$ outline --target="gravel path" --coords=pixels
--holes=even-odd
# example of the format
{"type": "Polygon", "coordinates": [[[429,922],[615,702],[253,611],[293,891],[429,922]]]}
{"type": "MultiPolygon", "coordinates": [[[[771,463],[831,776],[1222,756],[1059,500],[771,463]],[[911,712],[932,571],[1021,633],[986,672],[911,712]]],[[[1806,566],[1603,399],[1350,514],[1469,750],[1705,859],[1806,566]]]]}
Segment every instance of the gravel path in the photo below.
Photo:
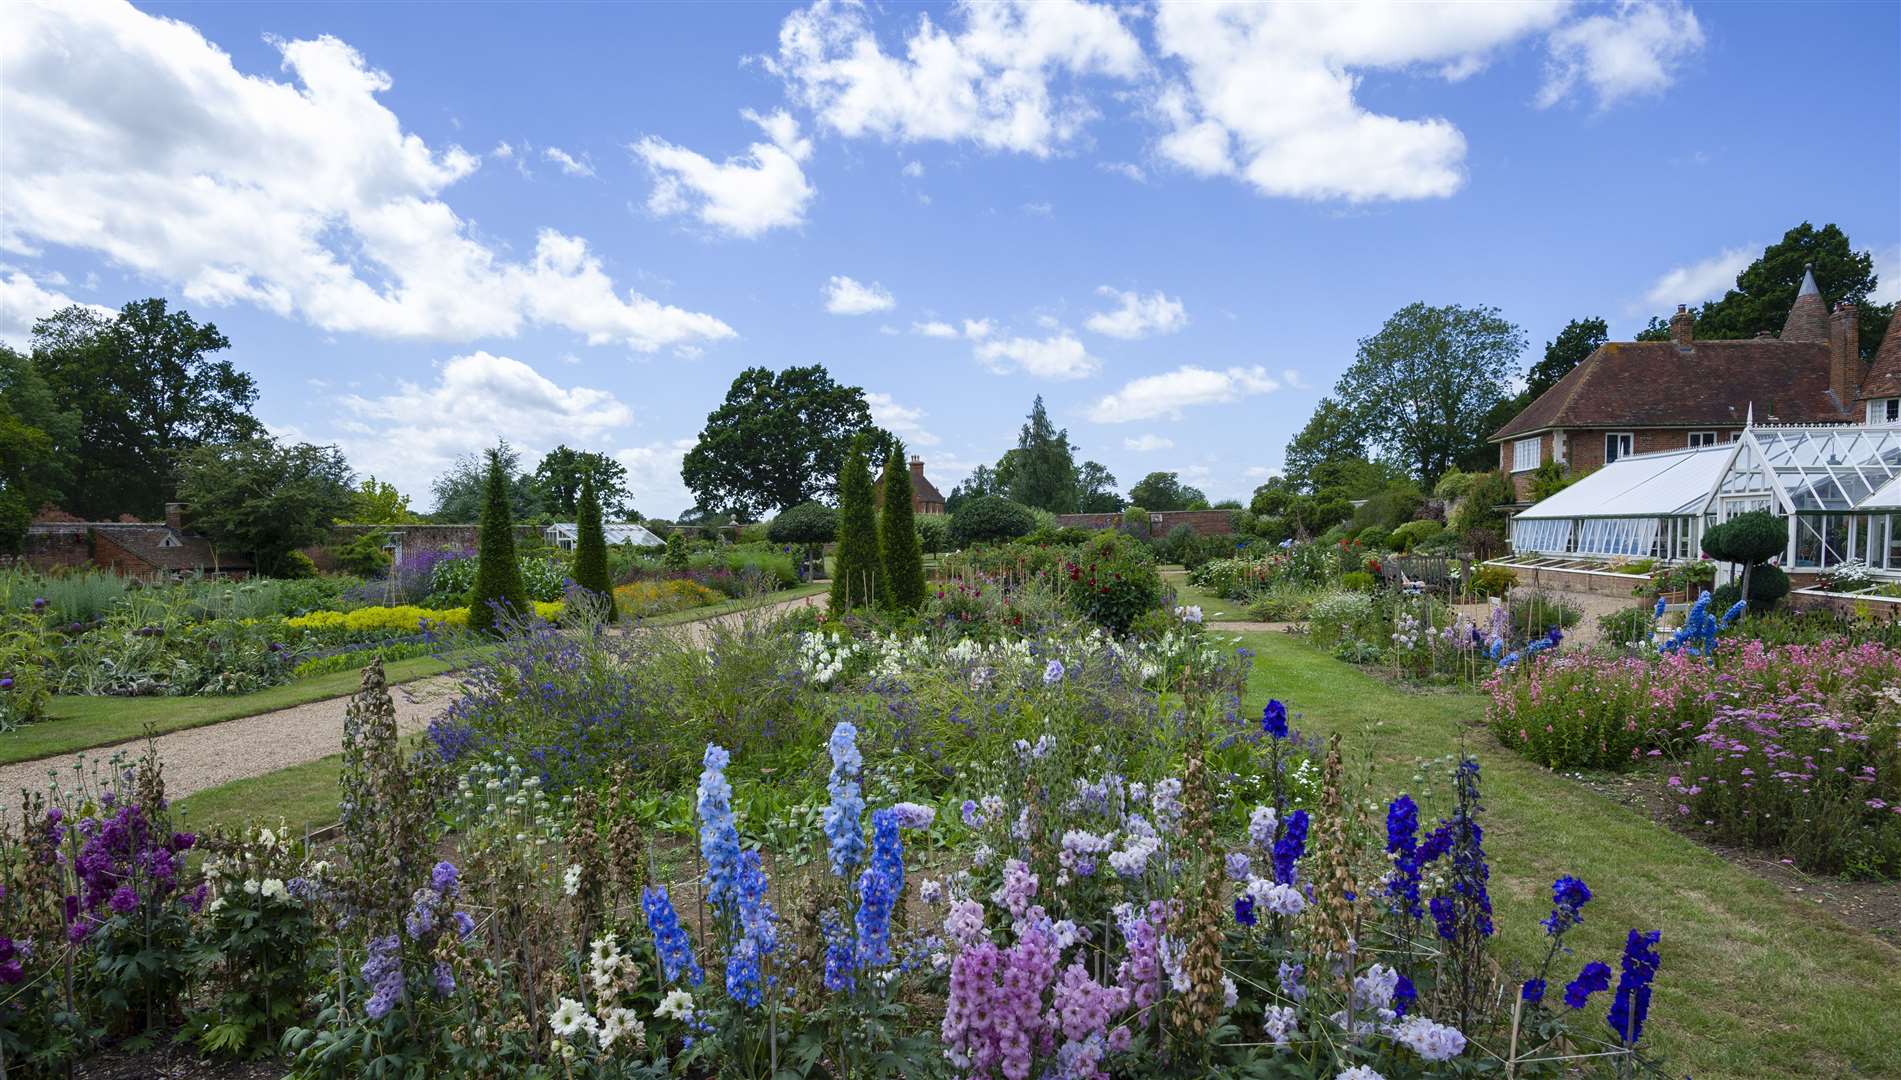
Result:
{"type": "MultiPolygon", "coordinates": [[[[163,735],[154,740],[164,768],[167,795],[176,799],[235,780],[259,776],[340,752],[346,695],[163,735]]],[[[103,764],[118,753],[134,759],[145,751],[143,743],[132,743],[0,766],[0,792],[11,793],[22,788],[46,790],[54,777],[70,789],[90,761],[103,764]]],[[[390,687],[400,733],[420,731],[452,702],[461,680],[450,673],[390,687]]],[[[828,602],[823,593],[707,619],[642,632],[683,633],[696,644],[703,643],[713,622],[739,621],[828,602]]],[[[17,813],[18,799],[0,799],[0,816],[17,813]]]]}

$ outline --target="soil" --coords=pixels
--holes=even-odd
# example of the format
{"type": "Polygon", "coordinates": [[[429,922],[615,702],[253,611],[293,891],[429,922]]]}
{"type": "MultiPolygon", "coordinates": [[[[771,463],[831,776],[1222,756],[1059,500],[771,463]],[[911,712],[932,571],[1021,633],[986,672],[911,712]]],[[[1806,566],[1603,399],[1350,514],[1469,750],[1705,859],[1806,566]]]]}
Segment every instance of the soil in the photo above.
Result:
{"type": "Polygon", "coordinates": [[[76,1065],[73,1075],[77,1080],[275,1080],[287,1072],[286,1063],[280,1060],[235,1061],[205,1058],[193,1051],[167,1042],[137,1050],[116,1048],[96,1053],[76,1065]]]}

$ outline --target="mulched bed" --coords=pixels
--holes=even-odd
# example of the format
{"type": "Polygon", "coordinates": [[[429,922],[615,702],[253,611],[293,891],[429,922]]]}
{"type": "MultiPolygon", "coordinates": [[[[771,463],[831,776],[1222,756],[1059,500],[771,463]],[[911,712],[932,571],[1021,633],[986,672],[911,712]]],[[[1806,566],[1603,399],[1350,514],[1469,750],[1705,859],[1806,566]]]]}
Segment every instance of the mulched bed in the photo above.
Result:
{"type": "Polygon", "coordinates": [[[94,1054],[75,1067],[74,1076],[79,1080],[276,1080],[284,1075],[289,1067],[287,1062],[271,1058],[243,1062],[208,1059],[189,1049],[176,1046],[168,1041],[162,1041],[155,1046],[136,1051],[113,1049],[94,1054]]]}

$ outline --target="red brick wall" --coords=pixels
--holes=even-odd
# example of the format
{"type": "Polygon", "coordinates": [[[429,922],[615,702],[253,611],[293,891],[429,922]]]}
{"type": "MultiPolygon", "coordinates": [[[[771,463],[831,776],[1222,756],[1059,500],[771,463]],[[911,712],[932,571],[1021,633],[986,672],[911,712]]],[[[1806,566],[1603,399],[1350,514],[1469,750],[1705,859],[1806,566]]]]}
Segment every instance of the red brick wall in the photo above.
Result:
{"type": "MultiPolygon", "coordinates": [[[[1149,534],[1160,538],[1181,524],[1187,524],[1199,535],[1227,535],[1233,532],[1232,511],[1225,510],[1150,512],[1149,534]]],[[[1058,526],[1092,529],[1105,529],[1119,527],[1123,521],[1122,512],[1111,513],[1055,515],[1058,526]]]]}
{"type": "MultiPolygon", "coordinates": [[[[1595,470],[1604,464],[1607,429],[1586,429],[1565,431],[1565,459],[1573,478],[1595,470]]],[[[1715,431],[1719,443],[1727,443],[1740,428],[1683,427],[1632,430],[1632,453],[1646,453],[1687,448],[1692,431],[1715,431]]],[[[1500,442],[1500,467],[1510,471],[1513,459],[1513,438],[1500,442]]],[[[1521,498],[1529,498],[1531,472],[1513,473],[1514,484],[1521,498]]],[[[1541,461],[1553,460],[1553,431],[1541,435],[1541,461]]]]}

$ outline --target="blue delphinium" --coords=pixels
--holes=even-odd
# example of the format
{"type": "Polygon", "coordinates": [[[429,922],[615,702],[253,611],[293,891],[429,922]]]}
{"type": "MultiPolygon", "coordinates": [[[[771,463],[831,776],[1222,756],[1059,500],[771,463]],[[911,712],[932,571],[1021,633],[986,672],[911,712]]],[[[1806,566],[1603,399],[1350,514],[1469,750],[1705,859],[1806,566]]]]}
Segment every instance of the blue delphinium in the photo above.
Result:
{"type": "Polygon", "coordinates": [[[1586,883],[1575,877],[1566,874],[1557,879],[1552,886],[1554,906],[1551,915],[1542,921],[1549,936],[1557,937],[1582,920],[1581,909],[1593,896],[1586,883]]]}
{"type": "Polygon", "coordinates": [[[823,984],[827,990],[849,992],[856,988],[856,961],[855,938],[851,930],[844,926],[835,912],[825,912],[821,917],[821,932],[826,944],[823,984]]]}
{"type": "Polygon", "coordinates": [[[860,905],[856,916],[858,961],[861,967],[882,967],[890,964],[889,933],[892,911],[903,887],[902,843],[897,815],[891,809],[879,809],[872,814],[873,841],[869,864],[860,877],[860,905]]]}
{"type": "Polygon", "coordinates": [[[1296,861],[1305,854],[1305,846],[1309,825],[1309,816],[1306,810],[1296,810],[1288,818],[1285,831],[1275,843],[1272,855],[1275,881],[1285,884],[1293,884],[1296,861]]]}
{"type": "Polygon", "coordinates": [[[746,850],[739,854],[734,884],[738,924],[726,965],[728,997],[749,1007],[755,1007],[762,1002],[764,980],[760,970],[761,961],[776,949],[776,915],[767,898],[767,884],[757,850],[746,850]]]}
{"type": "Polygon", "coordinates": [[[1592,994],[1609,989],[1611,970],[1608,965],[1600,961],[1592,961],[1583,967],[1576,979],[1566,985],[1564,1000],[1568,1007],[1575,1010],[1584,1008],[1592,994]]]}
{"type": "Polygon", "coordinates": [[[687,983],[696,986],[703,982],[704,972],[693,954],[687,934],[681,926],[665,886],[646,888],[643,892],[642,903],[666,983],[675,983],[684,976],[687,983]]]}
{"type": "Polygon", "coordinates": [[[1419,893],[1421,877],[1421,864],[1418,859],[1417,833],[1419,824],[1418,807],[1409,795],[1401,794],[1388,806],[1386,851],[1394,856],[1394,871],[1386,881],[1386,894],[1394,900],[1393,911],[1416,920],[1423,917],[1419,893]]]}
{"type": "Polygon", "coordinates": [[[1622,961],[1622,973],[1606,1021],[1627,1047],[1633,1045],[1641,1039],[1651,994],[1651,985],[1661,961],[1657,948],[1662,933],[1654,930],[1643,934],[1634,929],[1629,932],[1622,961]]]}
{"type": "Polygon", "coordinates": [[[1657,619],[1661,619],[1667,609],[1667,602],[1665,597],[1660,595],[1657,600],[1652,613],[1653,621],[1657,619]]]}
{"type": "Polygon", "coordinates": [[[1659,648],[1662,652],[1672,653],[1680,650],[1693,655],[1707,655],[1714,650],[1718,628],[1715,618],[1708,613],[1712,598],[1710,591],[1704,590],[1687,613],[1684,625],[1659,648]]]}
{"type": "Polygon", "coordinates": [[[1483,830],[1476,817],[1481,810],[1478,785],[1479,766],[1476,760],[1468,757],[1461,761],[1455,773],[1457,801],[1452,818],[1440,824],[1426,846],[1434,856],[1443,850],[1451,855],[1451,895],[1435,896],[1428,905],[1440,937],[1448,941],[1456,939],[1462,924],[1467,924],[1483,938],[1493,935],[1492,906],[1487,888],[1489,869],[1482,846],[1483,830]]]}
{"type": "Polygon", "coordinates": [[[1534,978],[1524,982],[1521,988],[1521,997],[1526,1003],[1535,1005],[1541,1002],[1546,988],[1546,981],[1541,978],[1534,978]]]}
{"type": "Polygon", "coordinates": [[[1234,900],[1234,911],[1236,922],[1241,925],[1251,927],[1257,924],[1258,918],[1255,912],[1255,902],[1251,895],[1244,893],[1234,900]]]}
{"type": "Polygon", "coordinates": [[[1262,728],[1265,733],[1276,739],[1285,739],[1289,737],[1288,713],[1284,704],[1277,699],[1271,699],[1264,708],[1262,718],[1262,728]]]}
{"type": "Polygon", "coordinates": [[[1726,629],[1742,616],[1746,609],[1747,601],[1739,599],[1726,611],[1719,621],[1718,630],[1726,629]]]}
{"type": "Polygon", "coordinates": [[[736,879],[740,847],[731,805],[732,789],[724,774],[731,755],[715,744],[709,743],[705,751],[698,789],[698,811],[701,821],[701,848],[706,867],[706,902],[717,911],[730,912],[736,898],[736,879]]]}
{"type": "Polygon", "coordinates": [[[861,819],[865,807],[858,778],[862,767],[862,757],[856,745],[857,730],[852,723],[842,721],[836,725],[828,744],[833,764],[827,786],[832,799],[823,814],[824,830],[829,841],[830,864],[833,874],[845,878],[863,857],[864,847],[861,819]]]}

